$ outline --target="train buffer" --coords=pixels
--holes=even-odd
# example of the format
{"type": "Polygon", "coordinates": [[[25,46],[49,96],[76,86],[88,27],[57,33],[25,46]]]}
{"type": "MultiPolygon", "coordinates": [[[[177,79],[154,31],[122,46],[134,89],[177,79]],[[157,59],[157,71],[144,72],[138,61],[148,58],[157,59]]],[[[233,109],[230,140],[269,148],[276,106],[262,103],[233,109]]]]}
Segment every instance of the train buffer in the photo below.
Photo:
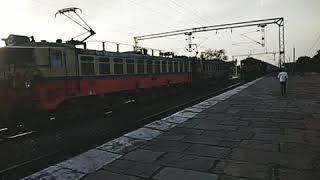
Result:
{"type": "Polygon", "coordinates": [[[288,93],[284,98],[280,95],[278,83],[276,77],[265,77],[243,85],[174,114],[168,117],[152,123],[75,157],[36,173],[24,179],[35,179],[47,177],[54,179],[81,179],[86,180],[109,179],[116,180],[120,179],[137,180],[174,180],[178,179],[225,180],[266,179],[275,180],[282,179],[299,180],[303,179],[318,180],[320,176],[319,170],[320,166],[320,91],[320,75],[312,75],[307,77],[291,77],[288,86],[288,93]]]}

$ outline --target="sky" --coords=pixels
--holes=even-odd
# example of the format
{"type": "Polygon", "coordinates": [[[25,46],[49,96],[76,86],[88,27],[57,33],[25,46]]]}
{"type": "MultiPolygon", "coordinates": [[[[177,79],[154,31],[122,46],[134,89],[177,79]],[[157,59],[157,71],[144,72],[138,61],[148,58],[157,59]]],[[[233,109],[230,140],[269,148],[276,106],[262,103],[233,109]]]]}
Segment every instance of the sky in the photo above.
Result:
{"type": "MultiPolygon", "coordinates": [[[[133,44],[133,36],[212,25],[271,18],[284,17],[285,21],[285,35],[286,61],[293,60],[292,50],[295,45],[297,57],[305,55],[312,56],[320,49],[320,24],[318,19],[320,15],[320,0],[314,0],[198,0],[83,0],[0,0],[0,38],[5,38],[10,34],[16,34],[29,36],[33,35],[37,41],[43,40],[54,41],[59,38],[67,41],[85,31],[62,15],[58,15],[55,19],[55,13],[60,9],[70,7],[77,7],[82,9],[81,15],[97,34],[90,38],[88,44],[89,48],[96,48],[101,49],[100,43],[94,41],[109,41],[127,44],[133,44]]],[[[233,56],[242,59],[236,55],[278,51],[278,27],[270,24],[266,29],[266,46],[264,47],[242,35],[243,33],[256,41],[261,41],[261,32],[257,32],[258,27],[244,28],[239,29],[215,31],[193,34],[192,43],[198,44],[198,52],[204,51],[209,48],[214,49],[225,49],[230,60],[233,56]]],[[[176,52],[181,55],[195,55],[194,51],[189,54],[186,50],[187,43],[185,35],[141,41],[139,45],[152,48],[176,52]]],[[[274,62],[274,55],[265,55],[256,57],[273,64],[278,64],[278,56],[274,62]]],[[[131,46],[120,45],[120,51],[132,50],[131,46]]],[[[111,43],[107,43],[107,50],[115,50],[116,46],[111,43]]],[[[2,41],[0,46],[5,46],[2,41]]]]}

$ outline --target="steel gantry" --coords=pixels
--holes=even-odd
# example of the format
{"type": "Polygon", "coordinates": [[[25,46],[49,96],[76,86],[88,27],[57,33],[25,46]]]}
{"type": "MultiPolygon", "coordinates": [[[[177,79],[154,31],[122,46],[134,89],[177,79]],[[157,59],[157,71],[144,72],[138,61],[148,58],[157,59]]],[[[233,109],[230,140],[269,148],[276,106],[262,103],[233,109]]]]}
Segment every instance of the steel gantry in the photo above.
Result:
{"type": "Polygon", "coordinates": [[[254,53],[246,54],[234,55],[233,54],[232,59],[234,62],[235,58],[240,57],[249,57],[257,55],[273,55],[274,61],[275,61],[276,54],[279,54],[279,52],[262,52],[260,53],[254,53]]]}
{"type": "MultiPolygon", "coordinates": [[[[279,31],[279,66],[281,67],[282,63],[285,59],[285,52],[284,31],[284,19],[283,17],[279,18],[274,18],[257,20],[251,21],[247,21],[232,23],[209,26],[206,26],[200,27],[185,29],[181,30],[171,31],[160,33],[151,34],[147,35],[143,35],[134,37],[134,39],[135,49],[139,49],[139,42],[143,40],[153,39],[179,35],[185,35],[190,36],[194,33],[204,32],[209,31],[215,31],[227,29],[231,29],[239,28],[256,26],[260,28],[263,34],[266,26],[270,24],[274,24],[278,25],[279,31]]],[[[263,45],[265,41],[265,40],[263,35],[262,42],[263,45]]]]}

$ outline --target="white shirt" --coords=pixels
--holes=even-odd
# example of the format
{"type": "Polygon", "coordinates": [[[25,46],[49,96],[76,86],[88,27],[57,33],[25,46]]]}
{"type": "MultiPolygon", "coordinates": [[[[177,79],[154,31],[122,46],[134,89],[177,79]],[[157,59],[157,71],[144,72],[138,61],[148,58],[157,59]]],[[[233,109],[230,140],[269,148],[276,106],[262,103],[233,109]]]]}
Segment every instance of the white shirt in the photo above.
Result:
{"type": "Polygon", "coordinates": [[[287,81],[288,77],[288,76],[287,72],[281,72],[278,74],[278,78],[280,82],[284,82],[287,81]]]}

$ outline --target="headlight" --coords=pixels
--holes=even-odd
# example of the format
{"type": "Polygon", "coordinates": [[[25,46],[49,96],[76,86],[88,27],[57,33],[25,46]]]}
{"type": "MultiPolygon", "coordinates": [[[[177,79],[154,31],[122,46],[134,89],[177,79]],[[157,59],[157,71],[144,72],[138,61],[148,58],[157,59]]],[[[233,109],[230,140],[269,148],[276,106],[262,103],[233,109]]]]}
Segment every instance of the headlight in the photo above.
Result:
{"type": "Polygon", "coordinates": [[[31,87],[31,82],[29,81],[25,81],[25,88],[27,88],[27,89],[31,87]]]}

